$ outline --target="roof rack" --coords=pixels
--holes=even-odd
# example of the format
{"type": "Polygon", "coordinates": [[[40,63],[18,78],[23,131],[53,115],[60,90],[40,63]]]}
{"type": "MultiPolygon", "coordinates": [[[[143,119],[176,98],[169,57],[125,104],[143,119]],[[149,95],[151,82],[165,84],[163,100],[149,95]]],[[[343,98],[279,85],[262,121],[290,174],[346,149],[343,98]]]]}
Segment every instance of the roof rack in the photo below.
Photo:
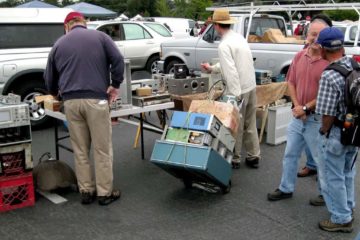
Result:
{"type": "MultiPolygon", "coordinates": [[[[264,1],[264,3],[271,3],[273,4],[260,5],[256,5],[255,6],[253,2],[249,2],[235,5],[233,4],[228,5],[214,6],[206,8],[207,11],[213,11],[220,8],[226,8],[232,13],[245,13],[250,14],[249,25],[251,26],[252,19],[253,15],[257,13],[270,12],[274,12],[285,11],[288,15],[292,26],[292,18],[296,12],[301,11],[312,11],[335,10],[355,10],[359,17],[358,26],[358,30],[355,37],[354,46],[356,46],[359,38],[360,22],[360,3],[337,3],[333,0],[329,0],[328,3],[316,3],[318,4],[311,3],[307,4],[305,0],[291,0],[288,2],[297,2],[297,4],[282,4],[278,1],[264,1]]],[[[248,37],[250,29],[249,26],[247,29],[246,38],[248,37]]]]}

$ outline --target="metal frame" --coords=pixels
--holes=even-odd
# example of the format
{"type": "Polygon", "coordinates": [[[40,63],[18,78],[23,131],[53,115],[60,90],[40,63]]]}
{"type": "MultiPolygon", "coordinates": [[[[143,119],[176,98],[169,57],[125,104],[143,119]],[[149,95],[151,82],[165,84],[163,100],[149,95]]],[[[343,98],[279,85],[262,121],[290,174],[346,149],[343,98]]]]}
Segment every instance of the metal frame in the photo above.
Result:
{"type": "MultiPolygon", "coordinates": [[[[166,121],[165,109],[170,109],[174,107],[174,102],[168,102],[168,103],[158,104],[150,106],[142,107],[138,107],[134,106],[128,109],[123,109],[111,111],[110,117],[115,117],[128,116],[130,115],[139,114],[139,121],[141,140],[141,156],[144,161],[144,136],[143,129],[150,131],[155,132],[162,134],[162,128],[166,123],[163,122],[166,121]],[[162,111],[161,116],[162,126],[160,127],[154,125],[144,120],[142,114],[146,112],[151,112],[152,111],[162,111]],[[144,123],[149,124],[144,126],[144,123]]],[[[74,151],[69,147],[68,147],[61,143],[61,141],[69,137],[69,135],[59,137],[58,120],[66,121],[66,118],[64,114],[60,112],[54,112],[46,109],[46,114],[54,119],[54,137],[55,143],[56,159],[59,159],[59,148],[65,149],[70,152],[74,151]]],[[[123,122],[131,122],[128,120],[123,122]]]]}
{"type": "Polygon", "coordinates": [[[213,11],[219,8],[226,8],[232,13],[246,13],[250,14],[249,24],[247,30],[246,35],[246,39],[248,38],[251,24],[253,16],[257,13],[274,12],[285,11],[288,15],[292,26],[292,18],[296,12],[301,11],[312,11],[335,10],[354,10],[359,15],[358,28],[357,33],[355,37],[354,46],[357,46],[358,41],[359,37],[360,21],[360,3],[337,3],[333,0],[329,0],[328,3],[320,4],[322,3],[312,4],[307,4],[305,0],[299,0],[297,4],[286,4],[282,5],[277,1],[268,1],[273,3],[272,4],[264,5],[256,5],[252,2],[244,4],[240,6],[229,5],[215,6],[206,8],[207,11],[213,11]]]}

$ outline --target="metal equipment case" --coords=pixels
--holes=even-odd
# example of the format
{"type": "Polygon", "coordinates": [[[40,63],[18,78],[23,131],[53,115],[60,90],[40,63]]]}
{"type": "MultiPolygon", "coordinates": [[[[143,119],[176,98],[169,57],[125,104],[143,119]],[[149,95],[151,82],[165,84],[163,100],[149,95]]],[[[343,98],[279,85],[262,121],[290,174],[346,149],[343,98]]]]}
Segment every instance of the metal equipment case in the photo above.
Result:
{"type": "Polygon", "coordinates": [[[168,81],[168,91],[170,94],[181,95],[185,95],[199,93],[207,92],[209,89],[209,78],[207,77],[195,77],[193,78],[189,77],[187,78],[179,79],[169,78],[168,81]]]}
{"type": "Polygon", "coordinates": [[[192,145],[175,142],[170,142],[157,140],[154,147],[150,161],[172,175],[183,180],[186,187],[191,187],[193,182],[206,183],[214,184],[220,187],[223,193],[226,193],[230,191],[231,183],[231,164],[226,161],[214,150],[210,147],[192,145]]]}

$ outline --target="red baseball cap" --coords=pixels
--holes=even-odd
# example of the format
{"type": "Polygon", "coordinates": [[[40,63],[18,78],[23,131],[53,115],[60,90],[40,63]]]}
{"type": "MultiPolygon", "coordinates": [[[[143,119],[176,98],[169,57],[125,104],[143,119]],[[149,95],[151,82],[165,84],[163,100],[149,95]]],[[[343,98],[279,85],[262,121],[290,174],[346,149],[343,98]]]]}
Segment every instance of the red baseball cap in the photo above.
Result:
{"type": "Polygon", "coordinates": [[[81,13],[77,12],[70,12],[66,17],[64,21],[64,24],[66,24],[70,21],[76,18],[80,18],[84,19],[84,17],[81,13]]]}

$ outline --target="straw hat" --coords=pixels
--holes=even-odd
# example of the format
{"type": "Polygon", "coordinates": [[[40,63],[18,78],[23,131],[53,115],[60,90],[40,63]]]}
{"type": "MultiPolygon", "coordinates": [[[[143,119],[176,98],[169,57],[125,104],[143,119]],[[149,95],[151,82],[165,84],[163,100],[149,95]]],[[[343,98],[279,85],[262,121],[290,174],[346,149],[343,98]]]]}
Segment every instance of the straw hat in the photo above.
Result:
{"type": "Polygon", "coordinates": [[[226,24],[233,24],[237,22],[235,19],[235,18],[230,17],[229,10],[224,8],[222,9],[215,9],[215,10],[213,14],[212,21],[213,23],[226,24]]]}

